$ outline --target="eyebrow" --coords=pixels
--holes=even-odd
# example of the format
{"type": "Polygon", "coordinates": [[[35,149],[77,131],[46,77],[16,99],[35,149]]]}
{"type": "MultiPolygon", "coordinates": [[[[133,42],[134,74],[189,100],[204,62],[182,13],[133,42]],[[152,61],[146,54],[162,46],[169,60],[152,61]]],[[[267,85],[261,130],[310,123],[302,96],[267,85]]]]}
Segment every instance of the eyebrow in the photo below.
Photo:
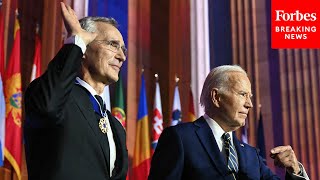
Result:
{"type": "MultiPolygon", "coordinates": [[[[120,46],[120,41],[118,40],[110,39],[112,40],[108,40],[106,41],[114,42],[118,43],[120,46]]],[[[122,45],[125,46],[125,45],[126,44],[122,45]]]]}
{"type": "Polygon", "coordinates": [[[119,40],[109,39],[111,40],[107,40],[105,41],[110,41],[119,43],[120,45],[120,41],[119,40]]]}
{"type": "Polygon", "coordinates": [[[105,40],[108,41],[115,42],[119,44],[120,44],[120,41],[119,40],[111,39],[109,40],[105,40]]]}
{"type": "Polygon", "coordinates": [[[253,93],[252,92],[240,91],[239,92],[239,93],[243,93],[251,95],[249,96],[252,97],[253,97],[253,93]]]}

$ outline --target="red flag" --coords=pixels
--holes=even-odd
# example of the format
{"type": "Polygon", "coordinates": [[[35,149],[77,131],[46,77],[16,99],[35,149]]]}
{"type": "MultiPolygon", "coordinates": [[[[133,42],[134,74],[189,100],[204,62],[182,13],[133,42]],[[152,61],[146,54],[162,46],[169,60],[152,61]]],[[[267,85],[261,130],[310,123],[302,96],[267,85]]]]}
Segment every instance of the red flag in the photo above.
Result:
{"type": "Polygon", "coordinates": [[[32,81],[41,75],[41,68],[40,70],[41,66],[41,42],[39,37],[37,33],[35,40],[35,47],[34,60],[32,70],[30,83],[32,81]]]}
{"type": "Polygon", "coordinates": [[[22,149],[22,145],[21,112],[22,111],[21,106],[22,93],[21,90],[21,82],[20,59],[20,29],[18,20],[16,18],[15,23],[15,35],[12,52],[9,60],[6,75],[5,91],[6,111],[6,123],[5,152],[5,156],[12,166],[16,173],[19,179],[21,179],[21,173],[22,149]]]}
{"type": "Polygon", "coordinates": [[[138,110],[138,114],[136,132],[136,139],[133,160],[133,178],[131,179],[138,180],[146,180],[148,176],[150,167],[150,160],[151,156],[150,149],[150,142],[149,127],[148,116],[147,103],[145,85],[145,81],[143,75],[142,76],[142,80],[141,84],[140,97],[138,110]]]}
{"type": "Polygon", "coordinates": [[[155,97],[154,102],[153,117],[152,126],[153,124],[152,132],[152,136],[151,153],[153,154],[155,150],[160,136],[163,130],[163,119],[161,103],[160,88],[159,84],[160,83],[156,82],[155,97]]]}
{"type": "Polygon", "coordinates": [[[188,122],[194,122],[192,121],[196,120],[195,112],[194,108],[194,104],[192,91],[190,88],[189,97],[189,103],[188,118],[188,122]]]}

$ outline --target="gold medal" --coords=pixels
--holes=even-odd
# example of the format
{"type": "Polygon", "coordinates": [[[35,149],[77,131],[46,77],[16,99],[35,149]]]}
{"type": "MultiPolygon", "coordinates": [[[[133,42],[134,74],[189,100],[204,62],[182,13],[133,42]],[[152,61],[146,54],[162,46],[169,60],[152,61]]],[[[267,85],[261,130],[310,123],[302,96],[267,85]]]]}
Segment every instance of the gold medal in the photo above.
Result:
{"type": "Polygon", "coordinates": [[[103,134],[104,132],[104,134],[108,132],[108,124],[107,123],[108,119],[104,117],[102,118],[101,118],[99,122],[99,126],[102,132],[103,134]]]}

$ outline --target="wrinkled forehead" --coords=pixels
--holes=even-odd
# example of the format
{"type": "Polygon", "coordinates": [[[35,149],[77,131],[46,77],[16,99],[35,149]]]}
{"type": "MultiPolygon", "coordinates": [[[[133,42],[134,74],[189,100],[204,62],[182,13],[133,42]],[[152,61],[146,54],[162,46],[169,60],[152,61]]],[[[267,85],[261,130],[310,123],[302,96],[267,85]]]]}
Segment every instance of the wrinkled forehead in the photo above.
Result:
{"type": "Polygon", "coordinates": [[[234,90],[241,91],[251,92],[251,84],[249,79],[246,74],[239,72],[234,72],[230,73],[228,84],[230,86],[228,87],[234,90]]]}
{"type": "Polygon", "coordinates": [[[107,23],[101,22],[97,22],[96,25],[98,35],[96,39],[100,39],[118,41],[122,45],[124,45],[124,41],[122,35],[118,29],[112,25],[107,23]]]}

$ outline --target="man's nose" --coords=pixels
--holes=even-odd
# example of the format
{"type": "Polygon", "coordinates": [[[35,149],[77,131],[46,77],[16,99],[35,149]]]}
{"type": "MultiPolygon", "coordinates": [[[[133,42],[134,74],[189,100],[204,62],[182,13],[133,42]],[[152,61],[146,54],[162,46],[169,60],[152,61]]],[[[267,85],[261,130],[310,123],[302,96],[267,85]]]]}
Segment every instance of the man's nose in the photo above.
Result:
{"type": "Polygon", "coordinates": [[[245,107],[248,108],[252,108],[253,106],[252,102],[250,97],[248,98],[246,98],[246,100],[245,107]]]}
{"type": "Polygon", "coordinates": [[[119,49],[116,54],[116,58],[120,61],[125,61],[126,60],[126,56],[124,52],[123,53],[122,49],[119,49]]]}

